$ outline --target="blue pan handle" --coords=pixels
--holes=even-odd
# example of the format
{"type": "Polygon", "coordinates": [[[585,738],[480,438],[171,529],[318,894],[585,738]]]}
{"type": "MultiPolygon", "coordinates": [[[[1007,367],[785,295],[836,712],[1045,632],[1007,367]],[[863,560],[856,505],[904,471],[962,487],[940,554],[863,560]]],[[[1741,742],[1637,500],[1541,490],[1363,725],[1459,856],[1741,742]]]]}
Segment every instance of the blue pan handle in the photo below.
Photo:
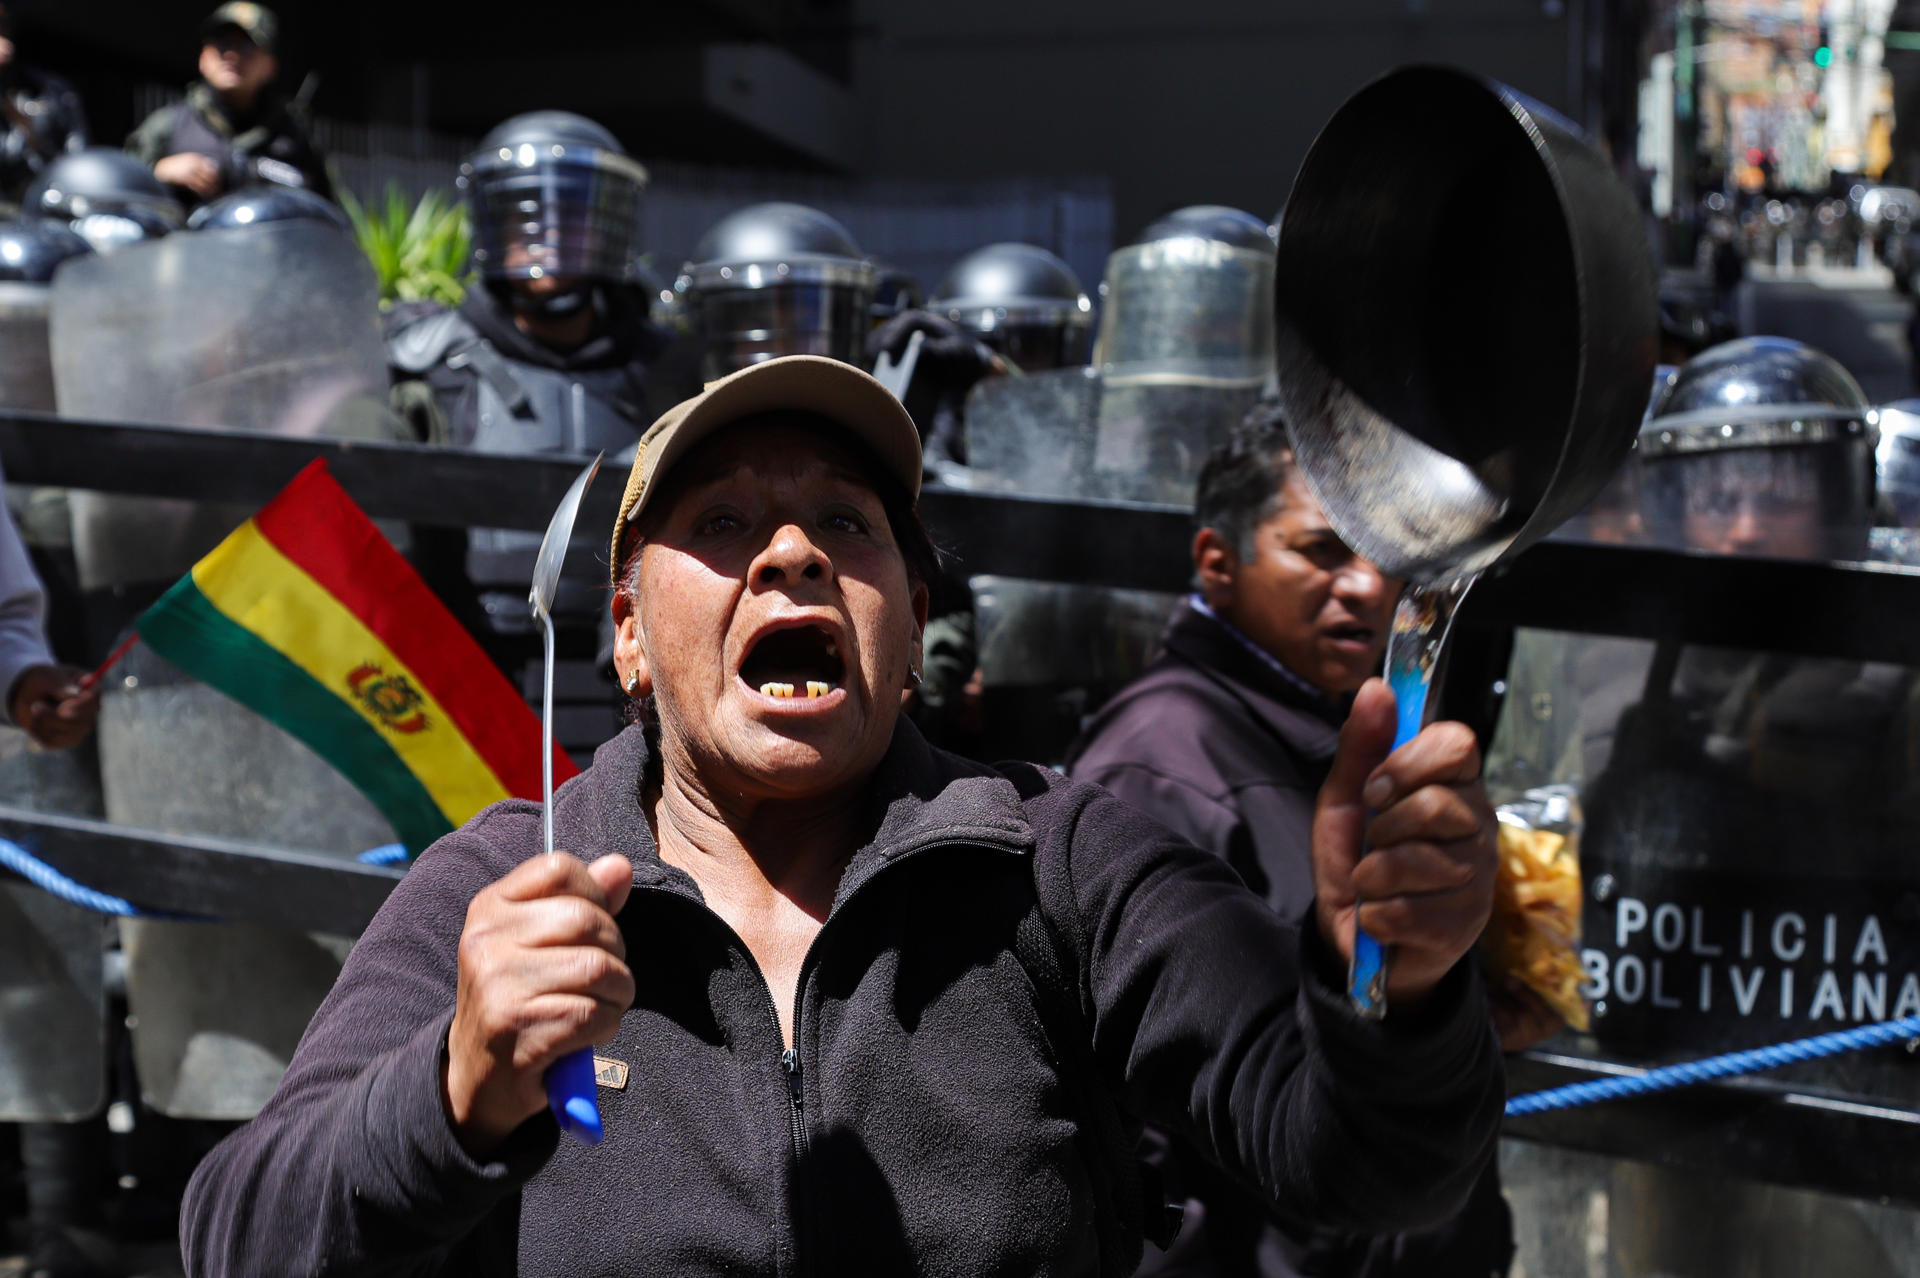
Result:
{"type": "MultiPolygon", "coordinates": [[[[1409,586],[1398,603],[1386,655],[1386,679],[1396,699],[1396,730],[1393,746],[1396,750],[1417,736],[1425,723],[1431,684],[1456,608],[1473,582],[1469,579],[1432,587],[1409,586]]],[[[1378,1019],[1387,1012],[1386,988],[1390,959],[1388,948],[1358,926],[1356,900],[1356,923],[1348,989],[1351,1005],[1363,1018],[1378,1019]]]]}
{"type": "Polygon", "coordinates": [[[550,1108],[563,1131],[584,1145],[597,1147],[605,1136],[597,1101],[597,1087],[591,1049],[582,1048],[563,1056],[548,1068],[544,1079],[550,1108]]]}

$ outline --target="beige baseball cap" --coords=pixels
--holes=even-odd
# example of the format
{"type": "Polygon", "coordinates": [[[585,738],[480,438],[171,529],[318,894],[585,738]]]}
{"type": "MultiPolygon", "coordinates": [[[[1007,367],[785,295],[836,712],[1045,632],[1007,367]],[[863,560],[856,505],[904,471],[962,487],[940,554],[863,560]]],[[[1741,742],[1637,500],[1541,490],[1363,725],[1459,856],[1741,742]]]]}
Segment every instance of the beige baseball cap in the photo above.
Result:
{"type": "Polygon", "coordinates": [[[840,425],[871,449],[886,470],[917,500],[920,491],[922,459],[919,435],[912,419],[898,399],[871,375],[849,364],[822,356],[796,355],[760,362],[708,384],[701,393],[674,406],[655,421],[640,439],[611,536],[610,572],[617,586],[621,562],[621,546],[626,531],[672,466],[692,452],[698,443],[721,428],[762,413],[788,411],[817,414],[840,425]]]}

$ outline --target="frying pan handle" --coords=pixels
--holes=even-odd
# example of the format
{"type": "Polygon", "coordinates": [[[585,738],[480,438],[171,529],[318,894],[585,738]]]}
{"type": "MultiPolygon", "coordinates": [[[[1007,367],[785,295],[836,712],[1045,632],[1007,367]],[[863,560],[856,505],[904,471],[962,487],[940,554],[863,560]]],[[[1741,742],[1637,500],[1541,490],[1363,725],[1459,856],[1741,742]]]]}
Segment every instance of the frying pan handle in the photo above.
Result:
{"type": "MultiPolygon", "coordinates": [[[[1396,730],[1392,748],[1396,751],[1417,736],[1425,725],[1432,681],[1457,608],[1475,580],[1470,578],[1434,587],[1408,586],[1397,605],[1385,659],[1385,676],[1396,701],[1396,730]]],[[[1388,948],[1358,926],[1357,899],[1355,933],[1348,985],[1349,1000],[1358,1014],[1371,1020],[1383,1017],[1387,1010],[1386,988],[1390,958],[1388,948]]]]}
{"type": "Polygon", "coordinates": [[[544,1081],[550,1108],[563,1131],[586,1146],[597,1146],[604,1139],[604,1130],[597,1104],[597,1088],[591,1049],[582,1048],[563,1056],[547,1069],[544,1081]]]}

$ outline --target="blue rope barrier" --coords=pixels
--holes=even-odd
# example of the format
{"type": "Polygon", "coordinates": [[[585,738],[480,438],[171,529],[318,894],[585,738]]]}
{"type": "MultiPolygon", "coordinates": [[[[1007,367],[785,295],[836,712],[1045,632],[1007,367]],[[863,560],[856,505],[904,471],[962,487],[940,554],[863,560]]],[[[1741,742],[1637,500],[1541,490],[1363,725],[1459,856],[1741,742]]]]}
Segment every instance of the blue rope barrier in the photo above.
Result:
{"type": "MultiPolygon", "coordinates": [[[[153,918],[186,921],[217,921],[196,916],[144,909],[122,898],[80,884],[14,842],[0,837],[0,866],[17,874],[35,886],[61,900],[96,912],[119,917],[153,918]]],[[[382,866],[407,863],[409,855],[404,845],[396,843],[373,848],[355,858],[363,864],[382,866]]]]}
{"type": "Polygon", "coordinates": [[[1506,1105],[1505,1116],[1516,1117],[1684,1087],[1698,1083],[1770,1070],[1802,1062],[1886,1045],[1920,1036],[1920,1015],[1889,1021],[1654,1069],[1638,1076],[1587,1081],[1512,1097],[1506,1105]]]}
{"type": "Polygon", "coordinates": [[[79,884],[10,840],[0,839],[0,865],[18,874],[37,887],[62,900],[97,912],[122,917],[156,917],[150,913],[121,898],[79,884]]]}

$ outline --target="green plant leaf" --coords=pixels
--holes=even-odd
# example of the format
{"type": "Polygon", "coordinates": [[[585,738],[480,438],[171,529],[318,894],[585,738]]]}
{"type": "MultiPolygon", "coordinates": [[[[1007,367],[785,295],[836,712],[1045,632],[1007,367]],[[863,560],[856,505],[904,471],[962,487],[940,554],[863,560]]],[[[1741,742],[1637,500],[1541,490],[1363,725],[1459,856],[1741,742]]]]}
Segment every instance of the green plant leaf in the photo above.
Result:
{"type": "Polygon", "coordinates": [[[374,270],[383,306],[395,302],[427,299],[458,306],[470,281],[471,232],[465,205],[442,190],[432,189],[411,204],[396,183],[389,183],[377,203],[366,203],[349,192],[342,192],[342,202],[357,240],[374,270]]]}

